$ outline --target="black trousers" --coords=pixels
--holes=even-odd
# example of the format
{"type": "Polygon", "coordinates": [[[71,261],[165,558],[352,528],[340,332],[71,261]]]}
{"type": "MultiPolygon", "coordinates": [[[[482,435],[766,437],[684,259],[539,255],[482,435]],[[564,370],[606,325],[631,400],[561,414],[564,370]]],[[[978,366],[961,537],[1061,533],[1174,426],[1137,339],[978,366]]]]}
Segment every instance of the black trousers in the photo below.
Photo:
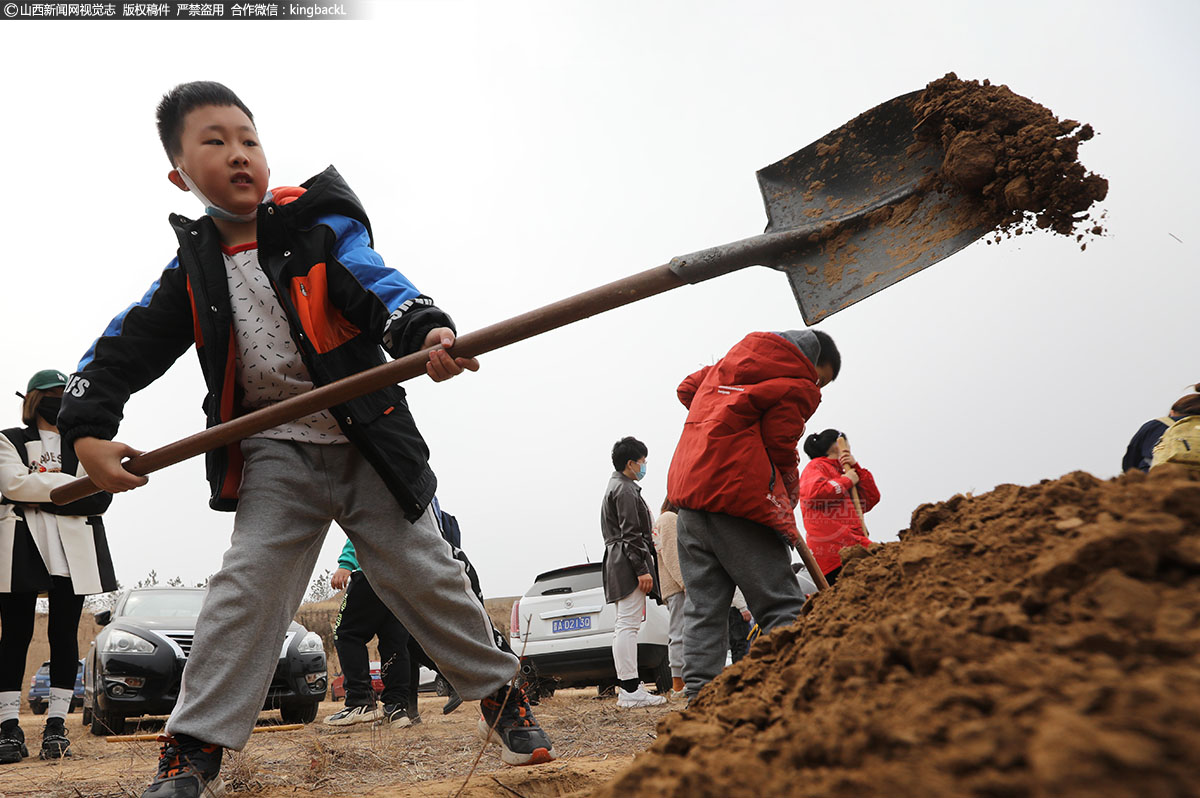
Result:
{"type": "MultiPolygon", "coordinates": [[[[78,668],[78,651],[77,632],[81,615],[84,596],[76,595],[70,578],[54,576],[49,594],[48,635],[51,653],[50,679],[51,687],[74,690],[78,668]]],[[[25,662],[33,635],[37,593],[0,593],[0,692],[21,691],[25,682],[25,662]]]]}
{"type": "Polygon", "coordinates": [[[730,606],[728,619],[730,652],[732,662],[737,662],[748,653],[749,647],[748,637],[750,630],[750,624],[743,618],[740,610],[730,606]]]}
{"type": "Polygon", "coordinates": [[[370,678],[370,665],[366,643],[378,636],[383,686],[382,703],[408,705],[411,685],[408,645],[410,636],[407,630],[378,597],[362,571],[355,571],[351,575],[334,632],[335,647],[341,664],[346,692],[345,706],[374,706],[376,702],[370,678]]]}

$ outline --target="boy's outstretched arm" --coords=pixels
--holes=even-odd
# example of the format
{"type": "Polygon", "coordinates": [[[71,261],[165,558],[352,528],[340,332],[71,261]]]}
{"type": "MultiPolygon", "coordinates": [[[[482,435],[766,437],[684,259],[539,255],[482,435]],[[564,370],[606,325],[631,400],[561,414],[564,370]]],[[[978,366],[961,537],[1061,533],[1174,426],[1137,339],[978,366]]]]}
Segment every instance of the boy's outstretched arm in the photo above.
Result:
{"type": "Polygon", "coordinates": [[[392,357],[399,358],[419,350],[441,345],[443,349],[432,353],[425,369],[434,381],[444,381],[467,370],[476,371],[480,367],[476,358],[452,358],[444,351],[453,345],[456,334],[451,317],[433,304],[433,300],[423,294],[401,273],[385,265],[381,256],[372,248],[370,233],[360,221],[345,216],[331,215],[318,220],[330,228],[337,237],[333,262],[327,268],[341,270],[352,279],[330,279],[328,286],[333,301],[359,329],[379,331],[381,344],[392,357]]]}
{"type": "MultiPolygon", "coordinates": [[[[370,234],[361,222],[344,216],[330,215],[318,221],[330,227],[337,237],[333,261],[327,265],[329,295],[335,305],[357,329],[376,331],[383,347],[392,357],[399,358],[432,346],[451,346],[455,336],[455,324],[448,314],[436,306],[431,298],[423,294],[401,273],[385,265],[383,259],[371,246],[370,234]]],[[[464,358],[459,364],[443,354],[431,358],[430,376],[439,382],[465,370],[475,370],[479,363],[464,358]]]]}
{"type": "Polygon", "coordinates": [[[113,441],[123,416],[123,408],[130,395],[153,382],[195,341],[193,315],[187,278],[176,257],[140,300],[116,316],[84,356],[65,389],[58,421],[63,446],[74,446],[81,464],[97,486],[110,493],[125,491],[147,483],[147,478],[127,472],[121,465],[123,458],[141,453],[132,447],[113,441]]]}

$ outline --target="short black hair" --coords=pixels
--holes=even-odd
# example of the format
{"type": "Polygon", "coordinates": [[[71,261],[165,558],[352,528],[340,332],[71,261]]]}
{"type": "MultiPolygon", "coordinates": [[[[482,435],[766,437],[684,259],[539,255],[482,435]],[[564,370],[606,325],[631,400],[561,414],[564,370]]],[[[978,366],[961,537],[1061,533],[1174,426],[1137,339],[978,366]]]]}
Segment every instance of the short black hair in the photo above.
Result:
{"type": "Polygon", "coordinates": [[[812,459],[827,456],[828,450],[836,441],[840,437],[846,437],[843,433],[831,428],[816,434],[808,435],[803,446],[804,452],[812,459]]]}
{"type": "Polygon", "coordinates": [[[624,471],[629,461],[636,461],[648,455],[648,449],[646,445],[634,437],[624,437],[613,446],[612,453],[612,463],[616,471],[624,471]]]}
{"type": "Polygon", "coordinates": [[[245,113],[253,124],[253,114],[234,92],[221,83],[210,81],[195,81],[178,85],[164,95],[157,108],[156,117],[159,137],[172,165],[176,165],[176,158],[182,151],[181,140],[185,116],[197,108],[208,106],[236,106],[245,113]]]}
{"type": "Polygon", "coordinates": [[[832,338],[825,332],[818,330],[811,330],[821,346],[816,366],[830,365],[832,369],[832,379],[836,379],[840,373],[841,363],[840,353],[832,338]]]}

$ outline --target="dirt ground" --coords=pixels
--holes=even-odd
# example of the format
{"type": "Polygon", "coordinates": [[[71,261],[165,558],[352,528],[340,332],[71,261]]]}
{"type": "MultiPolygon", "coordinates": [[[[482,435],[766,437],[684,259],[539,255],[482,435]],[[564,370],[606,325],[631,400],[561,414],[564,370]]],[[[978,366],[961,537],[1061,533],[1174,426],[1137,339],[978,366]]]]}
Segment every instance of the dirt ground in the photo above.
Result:
{"type": "MultiPolygon", "coordinates": [[[[682,713],[678,705],[625,712],[587,690],[561,691],[535,710],[556,743],[558,762],[512,770],[476,739],[474,707],[442,717],[438,697],[422,698],[422,725],[409,729],[329,729],[318,723],[296,731],[255,734],[245,751],[228,757],[223,772],[231,793],[261,796],[495,797],[688,798],[858,798],[877,795],[898,798],[1191,798],[1200,791],[1200,473],[1173,465],[1103,481],[1080,471],[1030,486],[1002,485],[981,496],[962,495],[917,508],[900,541],[844,552],[845,567],[836,585],[812,600],[796,623],[758,639],[747,658],[727,669],[682,713]],[[481,750],[478,769],[462,789],[481,750]]],[[[109,744],[85,733],[74,713],[69,724],[77,752],[71,761],[0,766],[0,797],[111,798],[139,796],[156,764],[154,742],[109,744]]],[[[35,744],[42,720],[25,713],[23,723],[35,744]]],[[[320,718],[338,709],[326,702],[320,718]]]]}
{"type": "Polygon", "coordinates": [[[797,622],[758,639],[747,657],[726,670],[683,712],[665,716],[652,747],[592,798],[863,798],[1196,798],[1200,787],[1200,471],[1164,466],[1103,481],[1081,471],[1031,486],[1003,485],[981,496],[960,496],[917,508],[898,542],[843,551],[844,568],[835,586],[812,599],[797,622]]]}
{"type": "MultiPolygon", "coordinates": [[[[317,721],[301,730],[254,734],[243,753],[227,753],[222,772],[230,793],[269,797],[369,795],[388,798],[453,798],[464,785],[473,761],[484,747],[474,732],[479,713],[469,702],[447,717],[440,714],[444,698],[421,696],[421,724],[405,729],[377,728],[365,724],[347,728],[324,727],[320,720],[341,708],[341,703],[323,702],[317,721]]],[[[595,690],[563,690],[534,708],[537,717],[551,735],[560,758],[551,764],[522,768],[506,767],[499,759],[496,746],[487,746],[462,796],[468,798],[559,796],[587,792],[613,778],[654,741],[657,721],[683,705],[672,702],[668,707],[618,711],[613,698],[598,699],[595,690]]],[[[155,742],[108,743],[85,732],[77,710],[67,718],[74,756],[58,762],[39,761],[36,751],[43,719],[23,711],[21,718],[33,756],[19,764],[0,766],[0,798],[123,798],[140,796],[156,766],[158,748],[155,742]]],[[[153,733],[161,729],[162,718],[128,725],[125,733],[153,733]]],[[[279,724],[277,713],[263,713],[260,725],[279,724]]]]}

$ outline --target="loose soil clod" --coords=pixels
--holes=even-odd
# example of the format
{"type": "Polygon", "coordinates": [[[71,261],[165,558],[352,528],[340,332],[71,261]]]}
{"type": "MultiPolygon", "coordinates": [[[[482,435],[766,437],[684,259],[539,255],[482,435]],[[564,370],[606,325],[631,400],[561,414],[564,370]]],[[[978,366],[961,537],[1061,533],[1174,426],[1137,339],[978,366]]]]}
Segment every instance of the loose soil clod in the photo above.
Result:
{"type": "Polygon", "coordinates": [[[658,741],[630,770],[594,794],[594,798],[773,796],[932,798],[959,796],[1026,798],[1185,796],[1200,794],[1200,510],[1200,474],[1174,467],[1102,481],[1082,472],[1027,487],[1004,485],[985,495],[918,507],[900,541],[853,552],[836,587],[814,599],[797,623],[756,642],[748,658],[725,671],[685,712],[660,721],[658,741]]]}
{"type": "Polygon", "coordinates": [[[1108,180],[1087,170],[1078,160],[1078,145],[1094,137],[1092,126],[1071,120],[1059,120],[1050,109],[990,81],[964,81],[951,73],[930,83],[914,103],[914,114],[919,121],[915,132],[919,143],[937,143],[945,152],[940,178],[982,201],[982,210],[999,230],[999,236],[1019,234],[1034,229],[1047,229],[1062,235],[1101,235],[1104,227],[1088,217],[1089,208],[1107,196],[1108,180]]]}

